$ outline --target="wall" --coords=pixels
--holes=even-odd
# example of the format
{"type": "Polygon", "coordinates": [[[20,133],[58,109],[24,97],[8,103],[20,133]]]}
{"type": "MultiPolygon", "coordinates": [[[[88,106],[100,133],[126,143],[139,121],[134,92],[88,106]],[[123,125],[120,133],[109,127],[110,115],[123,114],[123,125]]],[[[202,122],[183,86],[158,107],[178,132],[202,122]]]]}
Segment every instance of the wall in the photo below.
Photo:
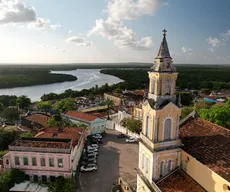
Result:
{"type": "Polygon", "coordinates": [[[182,151],[182,169],[195,180],[206,190],[210,192],[226,192],[230,190],[227,190],[227,186],[230,186],[230,182],[227,181],[218,175],[206,166],[198,161],[193,157],[184,151],[182,151]]]}
{"type": "Polygon", "coordinates": [[[108,99],[113,101],[115,106],[119,106],[122,102],[122,99],[116,96],[105,93],[104,94],[104,100],[107,100],[108,99]]]}
{"type": "Polygon", "coordinates": [[[103,132],[105,131],[106,127],[106,121],[108,120],[104,119],[100,119],[98,118],[94,120],[90,125],[90,134],[104,133],[103,132]]]}

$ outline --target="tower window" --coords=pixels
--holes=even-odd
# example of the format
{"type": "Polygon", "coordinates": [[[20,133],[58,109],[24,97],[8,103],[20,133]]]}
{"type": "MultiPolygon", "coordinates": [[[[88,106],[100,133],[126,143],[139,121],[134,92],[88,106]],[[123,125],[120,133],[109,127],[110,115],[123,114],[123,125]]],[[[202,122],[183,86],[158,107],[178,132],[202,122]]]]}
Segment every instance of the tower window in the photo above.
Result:
{"type": "Polygon", "coordinates": [[[150,118],[148,115],[146,118],[146,134],[149,138],[150,136],[150,118]]]}
{"type": "Polygon", "coordinates": [[[172,120],[170,119],[166,119],[164,125],[164,140],[170,140],[171,139],[172,125],[172,120]]]}
{"type": "Polygon", "coordinates": [[[168,172],[172,171],[171,170],[172,161],[171,158],[168,162],[168,172]]]}
{"type": "Polygon", "coordinates": [[[166,79],[164,83],[164,95],[171,95],[171,89],[172,83],[170,79],[166,79]]]}
{"type": "Polygon", "coordinates": [[[165,162],[161,161],[160,166],[160,177],[163,177],[164,175],[164,163],[165,162]]]}

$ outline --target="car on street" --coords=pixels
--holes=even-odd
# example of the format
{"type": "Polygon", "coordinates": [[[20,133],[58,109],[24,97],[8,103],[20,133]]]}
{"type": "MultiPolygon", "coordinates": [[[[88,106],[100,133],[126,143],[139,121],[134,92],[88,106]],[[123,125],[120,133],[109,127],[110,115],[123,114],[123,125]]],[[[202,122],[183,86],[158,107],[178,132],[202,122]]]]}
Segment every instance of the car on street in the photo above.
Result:
{"type": "Polygon", "coordinates": [[[93,164],[87,164],[89,165],[85,165],[80,168],[80,171],[83,172],[87,172],[96,171],[97,169],[97,165],[93,164]]]}
{"type": "Polygon", "coordinates": [[[89,145],[88,144],[87,149],[98,149],[98,145],[92,144],[94,145],[89,145]]]}
{"type": "Polygon", "coordinates": [[[127,135],[121,133],[117,135],[117,138],[127,138],[127,135]]]}
{"type": "Polygon", "coordinates": [[[126,141],[128,143],[134,143],[138,141],[138,139],[134,137],[129,137],[131,138],[127,138],[126,141]]]}
{"type": "Polygon", "coordinates": [[[102,139],[102,135],[96,134],[91,136],[93,137],[92,138],[98,139],[102,139]]]}
{"type": "Polygon", "coordinates": [[[98,152],[98,149],[94,148],[91,149],[87,148],[87,152],[89,153],[94,152],[98,152]]]}
{"type": "Polygon", "coordinates": [[[91,144],[102,144],[103,142],[99,139],[92,139],[91,142],[91,144]]]}
{"type": "Polygon", "coordinates": [[[87,157],[88,155],[88,159],[89,158],[93,157],[96,158],[98,154],[97,152],[92,152],[88,153],[87,157]]]}

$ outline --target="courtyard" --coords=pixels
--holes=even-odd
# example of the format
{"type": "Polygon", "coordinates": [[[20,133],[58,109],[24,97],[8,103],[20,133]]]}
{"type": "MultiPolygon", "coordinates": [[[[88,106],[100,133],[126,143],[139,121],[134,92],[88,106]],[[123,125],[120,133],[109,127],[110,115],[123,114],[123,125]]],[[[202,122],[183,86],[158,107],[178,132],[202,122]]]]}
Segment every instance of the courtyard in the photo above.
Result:
{"type": "Polygon", "coordinates": [[[118,131],[107,130],[105,135],[103,139],[103,144],[100,145],[98,158],[97,163],[98,170],[95,172],[79,173],[78,177],[79,183],[78,181],[77,192],[109,192],[113,184],[115,184],[117,179],[121,177],[130,184],[134,187],[136,186],[136,172],[135,170],[138,166],[138,143],[126,143],[124,138],[117,138],[118,131]]]}

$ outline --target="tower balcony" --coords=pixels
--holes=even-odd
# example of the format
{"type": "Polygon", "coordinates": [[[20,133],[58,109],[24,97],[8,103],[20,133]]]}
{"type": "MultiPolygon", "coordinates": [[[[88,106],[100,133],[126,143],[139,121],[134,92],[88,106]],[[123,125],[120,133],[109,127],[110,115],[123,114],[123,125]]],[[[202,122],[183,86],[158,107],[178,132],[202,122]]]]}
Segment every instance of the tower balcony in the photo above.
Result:
{"type": "Polygon", "coordinates": [[[167,149],[165,148],[180,147],[181,145],[181,140],[179,138],[175,140],[163,141],[155,141],[151,140],[146,136],[142,133],[140,135],[140,141],[148,147],[151,151],[153,150],[157,151],[167,149]]]}

